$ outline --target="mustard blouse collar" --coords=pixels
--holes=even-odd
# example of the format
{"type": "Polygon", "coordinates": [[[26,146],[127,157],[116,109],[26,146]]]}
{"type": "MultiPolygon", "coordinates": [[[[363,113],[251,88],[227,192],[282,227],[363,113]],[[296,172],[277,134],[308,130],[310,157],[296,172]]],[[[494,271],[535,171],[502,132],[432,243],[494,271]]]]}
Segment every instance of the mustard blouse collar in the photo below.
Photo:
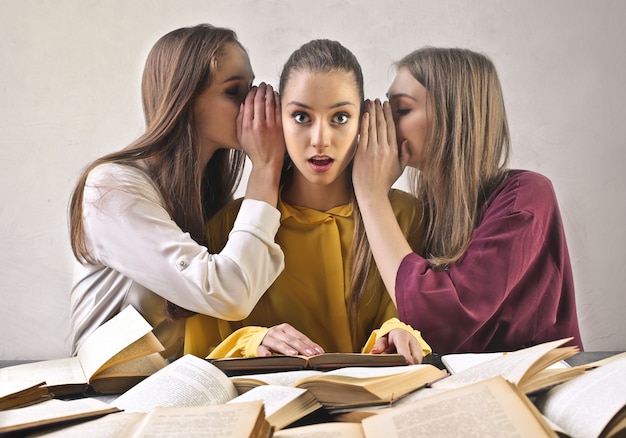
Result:
{"type": "Polygon", "coordinates": [[[341,217],[348,218],[352,216],[353,212],[353,207],[351,202],[346,204],[334,207],[326,211],[321,211],[305,207],[293,205],[284,202],[279,193],[279,197],[277,207],[281,214],[281,222],[282,222],[289,218],[293,218],[298,222],[308,224],[322,223],[326,221],[334,219],[334,217],[341,217]]]}

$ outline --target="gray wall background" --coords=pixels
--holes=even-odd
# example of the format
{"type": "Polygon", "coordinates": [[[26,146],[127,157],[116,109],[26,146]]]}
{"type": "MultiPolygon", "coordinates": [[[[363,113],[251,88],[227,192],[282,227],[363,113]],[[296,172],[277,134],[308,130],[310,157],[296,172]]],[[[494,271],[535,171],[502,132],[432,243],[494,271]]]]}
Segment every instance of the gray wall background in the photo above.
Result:
{"type": "MultiPolygon", "coordinates": [[[[368,97],[383,97],[392,79],[391,63],[421,45],[461,46],[487,53],[498,67],[506,98],[514,149],[512,166],[540,171],[552,179],[561,207],[573,263],[582,336],[587,350],[626,350],[625,297],[626,232],[623,224],[626,211],[623,126],[626,119],[626,34],[622,25],[626,16],[626,1],[539,0],[437,0],[327,0],[307,2],[292,0],[136,0],[132,1],[32,0],[1,0],[0,5],[0,289],[0,359],[47,359],[67,356],[68,294],[72,276],[72,257],[68,241],[66,214],[69,193],[80,170],[94,158],[127,145],[143,131],[139,88],[141,71],[149,49],[159,36],[175,28],[205,22],[233,28],[249,51],[258,80],[275,84],[282,65],[291,51],[306,41],[320,37],[337,39],[351,49],[363,63],[368,97]]],[[[403,179],[396,186],[407,187],[403,179]]]]}

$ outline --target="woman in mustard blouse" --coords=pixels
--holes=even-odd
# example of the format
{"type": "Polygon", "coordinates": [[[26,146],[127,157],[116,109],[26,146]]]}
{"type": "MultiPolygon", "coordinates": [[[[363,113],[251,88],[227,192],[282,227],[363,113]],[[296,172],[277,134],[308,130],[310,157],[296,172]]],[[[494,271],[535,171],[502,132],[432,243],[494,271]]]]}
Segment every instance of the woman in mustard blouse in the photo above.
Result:
{"type": "MultiPolygon", "coordinates": [[[[419,363],[431,350],[418,331],[398,320],[397,311],[386,290],[373,260],[353,191],[351,180],[351,164],[354,154],[364,98],[362,73],[359,63],[350,51],[337,42],[328,40],[314,40],[296,50],[284,66],[279,85],[284,133],[288,153],[277,207],[281,213],[281,223],[276,239],[285,253],[285,269],[262,297],[250,315],[242,321],[224,321],[199,314],[187,320],[185,351],[199,356],[220,357],[251,357],[276,353],[291,355],[311,355],[326,352],[402,353],[409,363],[419,363]]],[[[409,194],[391,189],[389,197],[400,226],[415,252],[420,252],[423,229],[421,205],[409,194]]],[[[211,230],[209,245],[210,251],[217,251],[226,243],[241,202],[235,201],[213,216],[208,226],[211,230]]]]}

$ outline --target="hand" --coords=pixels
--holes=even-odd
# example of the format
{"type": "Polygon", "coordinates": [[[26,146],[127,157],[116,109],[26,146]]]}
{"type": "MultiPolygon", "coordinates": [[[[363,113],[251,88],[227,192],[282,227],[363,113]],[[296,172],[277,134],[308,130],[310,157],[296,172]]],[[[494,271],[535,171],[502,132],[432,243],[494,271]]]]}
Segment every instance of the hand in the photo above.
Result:
{"type": "Polygon", "coordinates": [[[287,323],[281,324],[270,328],[257,350],[258,356],[268,356],[274,353],[289,355],[304,355],[309,356],[324,353],[323,348],[317,344],[313,342],[306,336],[287,323]]]}
{"type": "Polygon", "coordinates": [[[423,356],[423,352],[418,340],[408,331],[398,328],[392,330],[386,335],[378,339],[371,351],[372,354],[391,353],[398,353],[403,355],[407,361],[408,364],[418,364],[422,362],[423,356]]]}
{"type": "Polygon", "coordinates": [[[250,159],[254,168],[258,166],[268,166],[280,174],[285,152],[285,145],[282,128],[282,122],[279,97],[270,84],[261,83],[258,87],[251,87],[243,103],[237,118],[237,134],[238,140],[244,151],[250,159]]]}
{"type": "Polygon", "coordinates": [[[386,197],[393,184],[401,175],[409,159],[406,141],[402,145],[402,153],[398,153],[396,134],[391,108],[388,102],[381,103],[377,98],[374,102],[367,100],[366,105],[366,111],[363,116],[360,133],[360,138],[354,160],[353,171],[353,182],[357,198],[374,194],[386,197]]]}

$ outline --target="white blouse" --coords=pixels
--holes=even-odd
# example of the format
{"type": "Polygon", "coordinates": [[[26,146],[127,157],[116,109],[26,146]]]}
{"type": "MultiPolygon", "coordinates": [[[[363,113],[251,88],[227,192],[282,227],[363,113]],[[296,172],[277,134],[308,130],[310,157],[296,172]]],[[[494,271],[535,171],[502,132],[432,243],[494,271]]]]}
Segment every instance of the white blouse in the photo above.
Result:
{"type": "Polygon", "coordinates": [[[164,314],[166,300],[192,311],[227,320],[241,320],[251,312],[258,300],[284,268],[284,255],[274,240],[280,221],[280,212],[265,202],[245,199],[226,245],[219,254],[210,254],[207,248],[197,243],[173,221],[165,209],[161,198],[150,178],[141,170],[130,166],[117,164],[102,164],[90,172],[84,189],[83,212],[87,248],[97,264],[76,264],[70,297],[71,307],[69,340],[73,355],[92,331],[128,305],[133,305],[153,327],[156,335],[166,348],[163,354],[166,358],[176,358],[182,354],[184,337],[184,320],[169,321],[164,314]]]}

